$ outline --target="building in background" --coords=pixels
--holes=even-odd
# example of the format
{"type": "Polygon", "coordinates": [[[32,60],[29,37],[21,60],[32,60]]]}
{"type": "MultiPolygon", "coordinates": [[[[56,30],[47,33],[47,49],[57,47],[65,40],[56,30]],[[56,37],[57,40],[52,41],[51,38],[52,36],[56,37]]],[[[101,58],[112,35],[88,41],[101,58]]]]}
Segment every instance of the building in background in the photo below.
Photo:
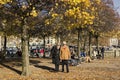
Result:
{"type": "MultiPolygon", "coordinates": [[[[30,38],[30,40],[29,44],[32,45],[37,45],[42,46],[44,44],[44,40],[39,38],[30,38]]],[[[45,40],[46,47],[47,45],[50,46],[54,45],[56,41],[55,38],[51,37],[47,38],[45,40]]]]}
{"type": "Polygon", "coordinates": [[[118,46],[118,39],[116,38],[110,38],[110,46],[118,46]]]}

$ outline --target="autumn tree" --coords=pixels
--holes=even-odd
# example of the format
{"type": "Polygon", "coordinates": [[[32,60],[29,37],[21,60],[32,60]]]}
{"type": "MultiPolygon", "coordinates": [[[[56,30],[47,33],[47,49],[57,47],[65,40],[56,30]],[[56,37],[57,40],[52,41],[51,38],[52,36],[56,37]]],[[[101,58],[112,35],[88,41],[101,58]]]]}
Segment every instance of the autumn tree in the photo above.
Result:
{"type": "Polygon", "coordinates": [[[97,6],[96,12],[98,13],[95,15],[96,17],[94,21],[94,26],[93,24],[94,29],[93,27],[94,31],[94,35],[96,39],[96,45],[98,49],[98,43],[99,45],[98,38],[102,35],[104,34],[102,33],[105,33],[109,31],[110,31],[115,28],[115,21],[117,24],[118,20],[117,22],[117,17],[116,13],[114,9],[112,0],[102,0],[100,4],[101,5],[95,5],[93,6],[97,6]]]}
{"type": "Polygon", "coordinates": [[[1,25],[0,30],[3,34],[4,42],[4,44],[3,49],[4,47],[3,52],[3,56],[4,54],[3,59],[4,59],[6,52],[7,36],[9,36],[9,33],[10,35],[12,31],[11,30],[11,25],[14,18],[14,15],[9,13],[7,8],[9,7],[5,4],[7,3],[11,3],[10,0],[7,1],[1,1],[0,4],[0,10],[1,8],[0,13],[0,27],[1,25]]]}
{"type": "MultiPolygon", "coordinates": [[[[29,75],[29,56],[28,52],[27,37],[27,21],[28,17],[32,15],[35,16],[36,16],[35,10],[33,6],[30,2],[26,2],[25,0],[25,2],[13,1],[13,2],[5,4],[5,5],[9,6],[7,8],[8,11],[5,12],[10,14],[7,15],[11,16],[9,15],[13,15],[18,19],[15,20],[14,18],[14,21],[18,20],[17,21],[21,23],[20,25],[22,26],[22,35],[23,45],[22,43],[23,49],[23,62],[22,75],[29,75]]],[[[10,19],[6,17],[5,17],[5,19],[10,19]]],[[[6,7],[7,6],[3,7],[6,8],[6,7]]],[[[15,24],[14,22],[13,24],[15,24]]]]}
{"type": "MultiPolygon", "coordinates": [[[[79,49],[78,53],[80,53],[80,35],[81,33],[79,32],[82,32],[83,28],[88,27],[87,25],[89,25],[93,24],[93,19],[96,17],[91,13],[94,12],[94,7],[91,6],[91,1],[89,0],[73,0],[75,1],[71,0],[67,0],[69,1],[64,0],[59,2],[58,2],[54,8],[52,12],[53,18],[57,19],[55,21],[59,23],[56,25],[61,25],[62,23],[62,28],[66,27],[64,28],[67,30],[71,30],[75,28],[77,29],[78,33],[78,51],[79,49]]],[[[99,3],[99,0],[94,0],[98,3],[99,3]]]]}
{"type": "MultiPolygon", "coordinates": [[[[52,7],[48,5],[50,5],[50,4],[54,2],[55,1],[43,0],[39,0],[41,1],[37,0],[38,1],[31,0],[26,0],[22,1],[18,0],[11,0],[10,2],[6,1],[8,2],[0,2],[0,4],[5,5],[7,6],[7,10],[8,10],[7,12],[9,16],[14,15],[14,17],[11,17],[15,19],[11,20],[15,22],[12,22],[12,28],[16,26],[20,28],[14,28],[14,31],[16,31],[16,30],[21,33],[20,35],[22,39],[22,49],[23,53],[22,60],[23,65],[22,66],[22,75],[29,76],[30,72],[29,74],[29,61],[28,46],[28,39],[29,39],[28,35],[28,31],[33,29],[31,27],[37,26],[35,25],[40,22],[42,18],[40,14],[41,10],[47,9],[50,10],[48,9],[52,7]]],[[[7,19],[7,18],[8,17],[4,18],[7,19]]],[[[5,8],[6,8],[6,7],[2,7],[5,8]]],[[[18,34],[17,31],[16,33],[18,34]]],[[[14,32],[13,34],[15,34],[14,32]]],[[[1,5],[0,6],[1,8],[1,5]]]]}

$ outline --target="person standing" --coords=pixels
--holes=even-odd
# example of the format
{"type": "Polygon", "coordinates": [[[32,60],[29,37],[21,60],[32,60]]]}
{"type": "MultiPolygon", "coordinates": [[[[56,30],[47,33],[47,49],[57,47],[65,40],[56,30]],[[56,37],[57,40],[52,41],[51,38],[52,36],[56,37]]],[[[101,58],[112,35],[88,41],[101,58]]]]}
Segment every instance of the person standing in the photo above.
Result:
{"type": "Polygon", "coordinates": [[[58,43],[54,46],[53,47],[51,53],[52,51],[52,58],[53,62],[55,65],[55,71],[59,71],[60,58],[60,43],[58,43]]]}
{"type": "Polygon", "coordinates": [[[97,54],[97,49],[94,49],[93,52],[93,56],[95,60],[97,57],[96,58],[97,54]]]}
{"type": "Polygon", "coordinates": [[[70,51],[68,46],[67,46],[65,41],[63,41],[63,45],[60,50],[60,60],[62,60],[62,72],[64,72],[64,65],[66,65],[66,70],[68,74],[69,71],[69,67],[68,60],[70,60],[71,56],[70,51]]]}
{"type": "Polygon", "coordinates": [[[102,60],[103,58],[104,60],[104,52],[105,50],[103,46],[101,49],[102,60]]]}

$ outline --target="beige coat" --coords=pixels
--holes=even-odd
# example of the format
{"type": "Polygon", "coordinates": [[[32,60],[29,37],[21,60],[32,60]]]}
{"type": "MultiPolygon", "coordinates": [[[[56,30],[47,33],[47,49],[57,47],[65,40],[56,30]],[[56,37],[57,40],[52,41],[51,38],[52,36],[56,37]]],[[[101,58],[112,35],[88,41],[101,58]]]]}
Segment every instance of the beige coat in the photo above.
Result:
{"type": "Polygon", "coordinates": [[[65,45],[61,47],[60,52],[60,59],[63,60],[69,60],[71,57],[70,51],[68,47],[68,46],[65,45]]]}

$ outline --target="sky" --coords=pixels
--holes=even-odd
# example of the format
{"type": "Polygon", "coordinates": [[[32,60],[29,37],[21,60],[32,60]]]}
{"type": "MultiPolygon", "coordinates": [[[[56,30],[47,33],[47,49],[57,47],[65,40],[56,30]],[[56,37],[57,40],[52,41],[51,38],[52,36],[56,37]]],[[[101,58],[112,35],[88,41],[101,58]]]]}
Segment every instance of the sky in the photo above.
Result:
{"type": "Polygon", "coordinates": [[[120,15],[120,0],[113,0],[114,6],[116,11],[117,10],[119,13],[120,15]]]}

